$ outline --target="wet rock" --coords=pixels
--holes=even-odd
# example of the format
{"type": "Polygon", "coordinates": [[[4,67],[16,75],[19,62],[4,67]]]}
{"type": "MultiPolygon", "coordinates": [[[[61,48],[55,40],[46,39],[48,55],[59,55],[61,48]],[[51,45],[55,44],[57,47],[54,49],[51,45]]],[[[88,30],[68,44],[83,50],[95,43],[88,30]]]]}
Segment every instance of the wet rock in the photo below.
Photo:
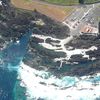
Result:
{"type": "Polygon", "coordinates": [[[0,50],[2,50],[6,47],[7,43],[1,38],[0,39],[0,50]]]}

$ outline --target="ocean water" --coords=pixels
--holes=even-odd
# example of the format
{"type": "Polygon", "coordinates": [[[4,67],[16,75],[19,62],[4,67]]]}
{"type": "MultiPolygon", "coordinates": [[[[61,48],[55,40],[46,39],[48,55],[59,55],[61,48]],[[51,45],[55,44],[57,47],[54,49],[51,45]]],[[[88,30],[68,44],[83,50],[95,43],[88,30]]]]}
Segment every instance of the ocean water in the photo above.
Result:
{"type": "MultiPolygon", "coordinates": [[[[27,50],[27,46],[29,38],[32,32],[29,31],[29,32],[22,37],[21,37],[19,41],[14,43],[11,43],[7,48],[0,52],[0,100],[14,100],[15,96],[16,93],[13,92],[17,92],[15,90],[16,84],[17,84],[19,80],[17,79],[18,75],[18,73],[17,73],[20,66],[19,65],[19,64],[21,61],[27,50]]],[[[15,99],[18,100],[25,100],[23,99],[15,99]]]]}
{"type": "Polygon", "coordinates": [[[65,76],[61,78],[58,78],[50,73],[51,72],[41,71],[37,70],[30,67],[26,65],[22,62],[22,60],[27,51],[27,46],[29,38],[30,37],[32,32],[30,31],[20,39],[19,42],[11,43],[6,49],[1,52],[0,53],[0,60],[1,58],[0,65],[0,100],[100,100],[100,73],[98,73],[92,76],[88,76],[78,77],[74,76],[74,77],[69,76],[65,76]]]}
{"type": "Polygon", "coordinates": [[[97,75],[89,76],[78,77],[74,76],[74,77],[69,76],[65,76],[61,78],[58,78],[54,76],[48,72],[43,71],[39,71],[31,68],[23,63],[21,63],[18,73],[19,73],[19,79],[21,79],[21,86],[26,88],[26,99],[29,100],[100,100],[100,73],[95,74],[97,75]]]}

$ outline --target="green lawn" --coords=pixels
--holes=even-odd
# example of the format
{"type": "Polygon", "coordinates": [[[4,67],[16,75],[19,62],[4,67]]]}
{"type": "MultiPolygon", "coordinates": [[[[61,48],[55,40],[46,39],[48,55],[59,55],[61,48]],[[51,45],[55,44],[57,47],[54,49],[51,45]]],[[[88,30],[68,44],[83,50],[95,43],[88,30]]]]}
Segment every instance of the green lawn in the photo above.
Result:
{"type": "MultiPolygon", "coordinates": [[[[44,1],[51,3],[63,5],[68,5],[79,4],[79,0],[41,0],[44,1]]],[[[92,3],[99,2],[100,0],[84,0],[84,3],[92,3]]]]}

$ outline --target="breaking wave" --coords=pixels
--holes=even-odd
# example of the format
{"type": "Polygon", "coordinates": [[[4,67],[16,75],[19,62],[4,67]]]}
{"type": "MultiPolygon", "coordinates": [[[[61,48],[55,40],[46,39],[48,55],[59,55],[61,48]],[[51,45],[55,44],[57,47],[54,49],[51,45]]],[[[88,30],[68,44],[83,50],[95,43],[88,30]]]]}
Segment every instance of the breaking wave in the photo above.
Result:
{"type": "Polygon", "coordinates": [[[27,100],[98,100],[98,97],[100,100],[100,73],[96,74],[92,76],[87,76],[79,77],[73,76],[75,77],[67,76],[59,78],[58,78],[54,76],[50,73],[49,72],[41,71],[34,69],[26,65],[22,62],[21,62],[20,66],[18,73],[19,73],[18,78],[19,79],[21,80],[20,86],[24,87],[26,88],[26,92],[25,95],[27,96],[27,100]]]}

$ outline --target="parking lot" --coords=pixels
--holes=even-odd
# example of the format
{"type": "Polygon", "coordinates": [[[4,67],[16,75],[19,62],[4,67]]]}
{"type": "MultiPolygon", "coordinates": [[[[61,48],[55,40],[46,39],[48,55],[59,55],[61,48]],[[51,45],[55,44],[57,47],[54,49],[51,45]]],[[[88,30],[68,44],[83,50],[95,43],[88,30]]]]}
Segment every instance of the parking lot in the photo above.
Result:
{"type": "Polygon", "coordinates": [[[92,31],[84,31],[84,33],[87,32],[88,33],[89,32],[94,33],[98,33],[98,24],[100,19],[99,15],[100,17],[100,12],[99,14],[100,10],[99,6],[100,8],[100,6],[100,2],[99,4],[95,4],[83,6],[77,8],[75,12],[73,12],[70,16],[66,18],[63,22],[65,25],[69,26],[70,30],[71,30],[71,34],[73,35],[77,35],[81,33],[83,27],[83,30],[86,25],[90,25],[92,27],[92,31]]]}

